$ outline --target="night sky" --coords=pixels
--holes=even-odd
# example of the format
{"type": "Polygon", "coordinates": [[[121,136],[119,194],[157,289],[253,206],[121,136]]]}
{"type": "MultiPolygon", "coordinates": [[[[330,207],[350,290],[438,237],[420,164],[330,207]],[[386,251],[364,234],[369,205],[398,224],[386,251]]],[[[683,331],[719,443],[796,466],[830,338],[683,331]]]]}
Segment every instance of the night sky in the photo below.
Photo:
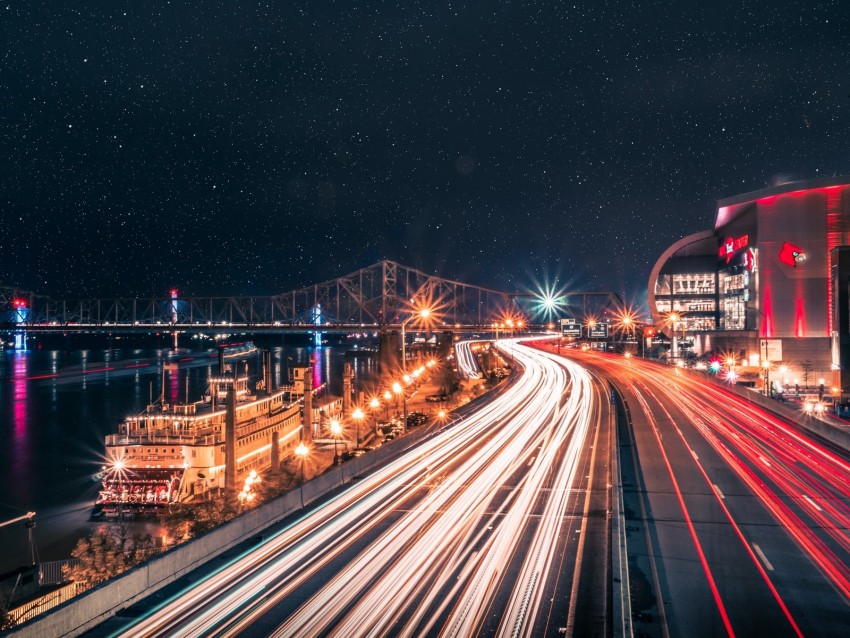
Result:
{"type": "Polygon", "coordinates": [[[636,302],[644,301],[649,270],[664,248],[683,236],[712,226],[715,200],[790,180],[850,174],[850,5],[844,0],[829,2],[505,2],[147,2],[27,2],[0,3],[0,283],[60,297],[164,294],[172,286],[187,295],[274,294],[339,276],[386,258],[452,279],[512,291],[556,281],[560,287],[617,290],[636,302]]]}

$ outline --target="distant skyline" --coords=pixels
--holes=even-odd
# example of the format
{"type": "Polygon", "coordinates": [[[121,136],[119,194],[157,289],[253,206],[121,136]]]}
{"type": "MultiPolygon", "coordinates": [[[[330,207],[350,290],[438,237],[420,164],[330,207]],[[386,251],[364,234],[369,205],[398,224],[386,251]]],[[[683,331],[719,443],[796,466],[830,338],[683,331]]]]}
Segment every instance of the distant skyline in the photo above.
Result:
{"type": "Polygon", "coordinates": [[[402,2],[177,5],[143,2],[5,2],[0,9],[0,95],[0,283],[59,297],[163,294],[173,286],[186,295],[274,294],[333,278],[385,259],[476,285],[514,291],[540,285],[618,291],[633,303],[644,303],[649,272],[662,250],[684,235],[712,227],[715,200],[789,181],[850,173],[850,14],[842,2],[702,3],[402,2]]]}

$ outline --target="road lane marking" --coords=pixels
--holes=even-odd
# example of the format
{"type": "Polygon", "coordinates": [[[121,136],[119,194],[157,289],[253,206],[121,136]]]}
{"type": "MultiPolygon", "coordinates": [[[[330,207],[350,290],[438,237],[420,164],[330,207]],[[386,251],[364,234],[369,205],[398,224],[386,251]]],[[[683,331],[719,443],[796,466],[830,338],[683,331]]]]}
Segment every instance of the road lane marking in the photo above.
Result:
{"type": "Polygon", "coordinates": [[[725,496],[721,489],[720,489],[718,485],[714,484],[712,484],[715,490],[720,497],[721,499],[725,499],[725,496]]]}
{"type": "Polygon", "coordinates": [[[816,504],[811,498],[805,495],[802,495],[804,499],[812,505],[815,509],[819,511],[823,511],[821,507],[816,504]]]}
{"type": "Polygon", "coordinates": [[[690,451],[692,455],[695,460],[699,461],[699,458],[697,454],[694,450],[690,450],[690,451]]]}
{"type": "Polygon", "coordinates": [[[774,571],[774,568],[761,549],[757,543],[753,543],[753,547],[755,551],[763,563],[765,567],[768,571],[774,571]]]}

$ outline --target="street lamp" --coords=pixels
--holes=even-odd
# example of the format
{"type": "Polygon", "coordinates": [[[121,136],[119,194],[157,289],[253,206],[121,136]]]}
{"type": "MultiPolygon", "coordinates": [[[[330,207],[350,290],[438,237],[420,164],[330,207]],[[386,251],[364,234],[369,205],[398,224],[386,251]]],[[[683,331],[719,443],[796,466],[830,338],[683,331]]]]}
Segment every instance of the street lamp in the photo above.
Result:
{"type": "Polygon", "coordinates": [[[300,495],[302,509],[304,506],[304,498],[303,487],[305,480],[305,460],[309,453],[309,448],[302,442],[295,448],[295,454],[301,459],[301,472],[300,495]]]}
{"type": "MultiPolygon", "coordinates": [[[[414,319],[428,319],[431,313],[431,309],[426,307],[421,309],[417,312],[401,323],[402,359],[402,371],[405,378],[405,382],[409,383],[406,373],[406,333],[405,331],[407,323],[414,319]]],[[[404,404],[402,431],[406,432],[407,426],[407,413],[406,396],[402,393],[404,404]]],[[[392,389],[397,392],[395,388],[395,383],[392,389]]]]}
{"type": "Polygon", "coordinates": [[[360,445],[360,429],[361,423],[365,416],[364,412],[358,407],[352,412],[352,417],[355,421],[356,425],[356,437],[357,447],[361,446],[360,445]]]}
{"type": "Polygon", "coordinates": [[[388,390],[386,390],[383,396],[385,403],[385,417],[388,422],[389,419],[389,402],[391,401],[393,394],[388,390]]]}
{"type": "MultiPolygon", "coordinates": [[[[678,346],[676,332],[677,324],[680,320],[680,315],[676,312],[671,312],[668,316],[668,322],[671,327],[672,336],[671,339],[671,355],[674,360],[678,358],[678,346]]],[[[684,337],[684,327],[683,329],[683,339],[684,337]]]]}
{"type": "Polygon", "coordinates": [[[498,341],[499,339],[499,331],[502,327],[503,329],[503,324],[499,322],[494,322],[491,327],[495,329],[495,340],[498,341]]]}
{"type": "Polygon", "coordinates": [[[377,433],[377,426],[378,428],[377,419],[377,414],[380,407],[380,402],[376,395],[370,400],[369,406],[372,411],[373,417],[375,422],[374,426],[377,433]]]}
{"type": "Polygon", "coordinates": [[[338,420],[332,419],[330,423],[330,429],[334,439],[334,456],[333,465],[339,465],[339,461],[338,448],[337,446],[339,437],[342,433],[342,429],[341,425],[338,420]]]}
{"type": "Polygon", "coordinates": [[[428,308],[424,308],[407,318],[406,320],[401,323],[402,359],[402,368],[403,372],[406,372],[406,326],[411,320],[418,319],[427,319],[430,315],[432,311],[428,308]]]}
{"type": "Polygon", "coordinates": [[[400,382],[394,382],[392,387],[393,391],[396,395],[396,404],[398,407],[398,396],[401,395],[403,402],[403,416],[402,431],[406,431],[407,421],[407,412],[406,395],[402,386],[400,382]]]}

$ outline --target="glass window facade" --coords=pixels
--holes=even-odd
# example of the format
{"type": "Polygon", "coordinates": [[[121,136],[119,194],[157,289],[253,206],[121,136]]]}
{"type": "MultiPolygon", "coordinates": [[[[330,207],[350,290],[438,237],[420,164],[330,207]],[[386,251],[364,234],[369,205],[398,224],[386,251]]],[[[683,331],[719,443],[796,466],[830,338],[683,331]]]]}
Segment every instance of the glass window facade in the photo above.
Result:
{"type": "Polygon", "coordinates": [[[663,315],[672,312],[681,313],[681,320],[678,325],[683,325],[687,332],[715,330],[717,311],[715,272],[696,273],[663,274],[659,276],[655,288],[656,311],[663,315]]]}
{"type": "Polygon", "coordinates": [[[720,330],[747,330],[746,310],[750,295],[750,273],[744,267],[740,266],[719,272],[721,292],[720,302],[721,306],[720,325],[720,330]]]}

